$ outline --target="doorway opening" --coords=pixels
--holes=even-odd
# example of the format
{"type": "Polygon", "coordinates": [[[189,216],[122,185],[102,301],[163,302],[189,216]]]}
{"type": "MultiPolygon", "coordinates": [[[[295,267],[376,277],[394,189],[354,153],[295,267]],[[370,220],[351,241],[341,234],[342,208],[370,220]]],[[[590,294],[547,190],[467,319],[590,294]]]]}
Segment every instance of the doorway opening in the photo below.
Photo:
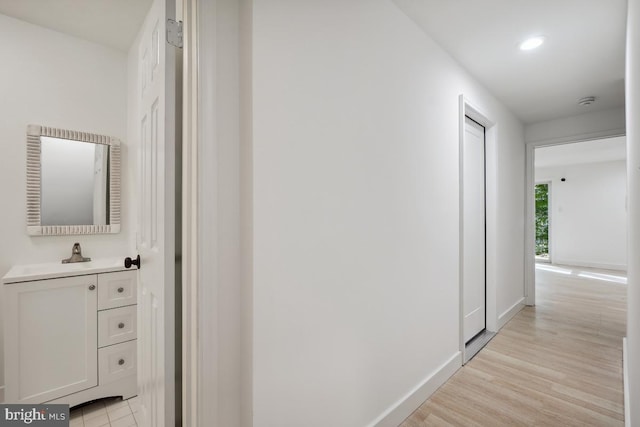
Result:
{"type": "Polygon", "coordinates": [[[528,174],[527,289],[527,305],[536,305],[537,274],[559,269],[566,275],[594,268],[599,275],[604,273],[615,275],[617,271],[625,272],[627,261],[626,247],[627,223],[626,200],[626,138],[622,136],[612,136],[595,139],[577,141],[543,142],[529,145],[527,149],[530,170],[528,174]]]}
{"type": "Polygon", "coordinates": [[[549,263],[551,262],[549,238],[550,234],[549,229],[549,209],[551,182],[543,182],[535,185],[534,195],[535,193],[535,252],[536,262],[544,262],[549,263]]]}
{"type": "Polygon", "coordinates": [[[461,95],[460,103],[460,243],[460,349],[462,356],[462,364],[466,363],[486,345],[495,334],[498,324],[496,309],[496,243],[495,239],[497,227],[496,214],[496,124],[490,120],[461,95]]]}
{"type": "Polygon", "coordinates": [[[485,127],[468,116],[465,116],[465,135],[463,145],[463,183],[464,187],[463,206],[463,226],[464,232],[463,241],[464,316],[465,363],[481,350],[496,333],[487,331],[486,288],[487,279],[486,268],[486,133],[485,127]]]}

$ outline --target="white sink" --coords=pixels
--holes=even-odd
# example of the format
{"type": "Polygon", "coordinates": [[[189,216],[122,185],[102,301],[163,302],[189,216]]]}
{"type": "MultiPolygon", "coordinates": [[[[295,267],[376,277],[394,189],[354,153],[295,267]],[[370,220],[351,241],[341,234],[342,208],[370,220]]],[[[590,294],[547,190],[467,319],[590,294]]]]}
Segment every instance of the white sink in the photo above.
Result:
{"type": "Polygon", "coordinates": [[[34,280],[50,279],[60,277],[83,275],[125,270],[123,258],[106,258],[102,259],[98,259],[87,262],[62,264],[62,262],[24,265],[17,265],[12,267],[2,280],[4,284],[34,280]]]}

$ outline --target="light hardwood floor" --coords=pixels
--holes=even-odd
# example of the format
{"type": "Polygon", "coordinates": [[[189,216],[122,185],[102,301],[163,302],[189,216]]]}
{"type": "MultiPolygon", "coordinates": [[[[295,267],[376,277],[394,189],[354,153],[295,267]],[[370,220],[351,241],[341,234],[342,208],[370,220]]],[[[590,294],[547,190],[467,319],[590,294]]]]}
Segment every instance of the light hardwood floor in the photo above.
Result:
{"type": "Polygon", "coordinates": [[[401,427],[449,426],[624,426],[622,363],[622,338],[625,334],[626,315],[626,279],[623,273],[617,272],[540,264],[536,269],[537,307],[527,307],[517,314],[479,354],[460,370],[403,423],[401,427]]]}

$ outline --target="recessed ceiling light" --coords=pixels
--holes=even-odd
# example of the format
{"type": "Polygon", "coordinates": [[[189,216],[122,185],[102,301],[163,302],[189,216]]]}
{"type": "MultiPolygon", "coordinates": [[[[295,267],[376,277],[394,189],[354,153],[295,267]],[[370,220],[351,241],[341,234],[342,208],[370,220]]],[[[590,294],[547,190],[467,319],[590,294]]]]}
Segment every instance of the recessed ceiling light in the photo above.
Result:
{"type": "Polygon", "coordinates": [[[527,39],[520,44],[519,46],[520,50],[531,50],[536,48],[540,46],[544,43],[544,39],[545,40],[543,36],[535,36],[537,37],[532,37],[527,39]]]}

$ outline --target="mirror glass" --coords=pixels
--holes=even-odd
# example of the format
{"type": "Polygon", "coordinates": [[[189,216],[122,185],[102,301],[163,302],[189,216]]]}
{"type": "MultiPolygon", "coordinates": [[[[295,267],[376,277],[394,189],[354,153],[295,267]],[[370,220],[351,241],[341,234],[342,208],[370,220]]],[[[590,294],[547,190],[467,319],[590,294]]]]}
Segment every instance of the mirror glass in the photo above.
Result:
{"type": "Polygon", "coordinates": [[[80,131],[55,128],[38,125],[28,125],[27,133],[27,232],[33,236],[87,234],[119,233],[121,216],[121,158],[120,141],[114,137],[80,131]]]}
{"type": "Polygon", "coordinates": [[[76,225],[109,225],[109,145],[73,140],[41,136],[41,226],[76,225]]]}

